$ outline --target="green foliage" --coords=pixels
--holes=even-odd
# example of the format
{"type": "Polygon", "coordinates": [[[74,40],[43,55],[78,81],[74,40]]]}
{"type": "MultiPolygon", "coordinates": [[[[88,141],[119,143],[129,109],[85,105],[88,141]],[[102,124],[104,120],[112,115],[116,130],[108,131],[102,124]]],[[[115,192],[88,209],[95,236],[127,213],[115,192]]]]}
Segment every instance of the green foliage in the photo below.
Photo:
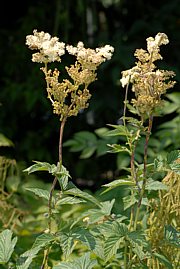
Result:
{"type": "Polygon", "coordinates": [[[167,226],[165,226],[165,241],[166,239],[168,243],[172,244],[172,245],[177,247],[180,248],[180,232],[177,231],[173,226],[169,225],[167,226]]]}
{"type": "Polygon", "coordinates": [[[75,269],[73,268],[82,269],[91,269],[98,263],[94,260],[91,260],[90,257],[90,253],[86,253],[85,255],[79,258],[74,261],[70,262],[62,262],[58,265],[54,266],[53,269],[75,269]]]}
{"type": "Polygon", "coordinates": [[[7,229],[0,233],[0,264],[6,264],[9,260],[10,259],[13,252],[16,244],[17,242],[17,237],[12,238],[13,232],[7,229]]]}

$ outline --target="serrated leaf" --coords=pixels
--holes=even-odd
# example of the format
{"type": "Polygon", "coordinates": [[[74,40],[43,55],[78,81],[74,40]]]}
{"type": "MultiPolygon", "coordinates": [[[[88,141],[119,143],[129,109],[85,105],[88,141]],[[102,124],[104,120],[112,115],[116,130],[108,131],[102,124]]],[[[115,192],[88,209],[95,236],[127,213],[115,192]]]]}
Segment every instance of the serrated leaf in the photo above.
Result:
{"type": "Polygon", "coordinates": [[[66,204],[70,204],[74,205],[73,204],[85,203],[87,202],[83,199],[78,198],[70,196],[69,196],[62,198],[58,201],[56,202],[56,206],[66,204]]]}
{"type": "Polygon", "coordinates": [[[106,133],[107,136],[128,136],[130,133],[126,126],[122,125],[114,125],[108,124],[108,126],[110,126],[114,128],[114,130],[111,130],[106,133]]]}
{"type": "Polygon", "coordinates": [[[67,258],[72,252],[75,246],[75,241],[72,235],[71,230],[69,233],[64,233],[62,231],[59,235],[60,246],[61,246],[63,254],[66,260],[67,258]]]}
{"type": "Polygon", "coordinates": [[[171,164],[179,158],[180,158],[180,150],[173,150],[175,151],[171,151],[171,152],[167,154],[167,163],[170,164],[171,164]]]}
{"type": "Polygon", "coordinates": [[[130,154],[132,153],[130,151],[127,147],[123,146],[122,146],[118,144],[108,144],[108,148],[109,147],[112,149],[108,151],[112,153],[126,152],[130,154]]]}
{"type": "Polygon", "coordinates": [[[171,263],[164,255],[157,253],[153,253],[153,256],[157,258],[161,263],[165,265],[167,269],[173,269],[173,267],[171,263]]]}
{"type": "Polygon", "coordinates": [[[68,170],[62,165],[61,166],[60,170],[57,174],[56,172],[56,176],[60,185],[62,191],[66,190],[66,189],[68,185],[69,178],[71,178],[71,177],[68,170]]]}
{"type": "Polygon", "coordinates": [[[33,165],[29,167],[22,171],[27,172],[28,172],[28,174],[38,171],[50,171],[52,167],[49,163],[45,162],[33,161],[36,163],[34,164],[33,165]]]}
{"type": "Polygon", "coordinates": [[[130,195],[123,197],[124,210],[128,209],[129,208],[133,205],[138,202],[138,200],[135,194],[131,194],[133,195],[130,195]]]}
{"type": "Polygon", "coordinates": [[[87,201],[89,201],[97,205],[98,205],[98,207],[100,206],[100,202],[95,197],[84,191],[82,191],[76,187],[72,187],[74,188],[69,189],[64,192],[64,194],[71,195],[82,198],[83,199],[87,201]]]}
{"type": "MultiPolygon", "coordinates": [[[[50,192],[46,190],[38,188],[28,187],[24,188],[28,191],[29,191],[33,193],[38,196],[38,197],[43,198],[47,200],[49,200],[50,192]]],[[[53,203],[54,201],[54,196],[52,199],[53,203]]]]}
{"type": "Polygon", "coordinates": [[[128,233],[127,238],[132,246],[133,250],[134,253],[138,256],[140,260],[143,260],[145,258],[150,257],[150,254],[152,253],[149,253],[143,249],[146,248],[147,250],[148,245],[147,241],[146,241],[144,232],[142,231],[133,231],[128,233]]]}
{"type": "Polygon", "coordinates": [[[36,248],[31,249],[22,254],[19,259],[16,266],[17,269],[28,269],[33,260],[37,255],[38,253],[41,249],[40,247],[36,247],[36,248]]]}
{"type": "Polygon", "coordinates": [[[124,223],[120,223],[116,221],[110,223],[106,223],[100,226],[100,230],[101,232],[105,237],[104,254],[107,262],[113,255],[115,255],[116,254],[118,249],[120,248],[120,244],[123,242],[124,238],[128,233],[128,229],[126,225],[124,223]]]}
{"type": "Polygon", "coordinates": [[[168,186],[161,182],[152,180],[149,180],[146,185],[146,190],[167,190],[169,189],[168,186]]]}
{"type": "Polygon", "coordinates": [[[135,110],[135,107],[134,107],[128,103],[127,102],[127,107],[131,113],[136,114],[134,115],[139,115],[139,114],[136,108],[135,110]]]}
{"type": "Polygon", "coordinates": [[[106,187],[108,187],[108,189],[103,192],[103,193],[111,190],[117,187],[122,186],[135,186],[135,183],[130,180],[126,179],[117,179],[119,180],[115,180],[107,184],[101,186],[106,187]]]}
{"type": "Polygon", "coordinates": [[[113,206],[115,202],[115,199],[113,199],[110,201],[101,202],[101,208],[102,214],[103,212],[105,216],[109,216],[111,213],[113,206]]]}
{"type": "Polygon", "coordinates": [[[110,259],[116,254],[118,249],[120,248],[120,244],[124,241],[124,237],[123,236],[119,236],[114,234],[113,235],[109,237],[105,240],[104,247],[104,254],[106,262],[110,259]]]}
{"type": "Polygon", "coordinates": [[[37,237],[32,247],[33,249],[38,247],[41,248],[42,248],[48,245],[56,239],[54,235],[50,234],[46,234],[44,233],[37,237]]]}
{"type": "Polygon", "coordinates": [[[89,231],[88,229],[84,228],[77,228],[73,231],[72,235],[74,239],[74,240],[78,240],[82,242],[85,245],[91,250],[93,251],[95,249],[96,245],[96,241],[94,237],[89,231]]]}
{"type": "Polygon", "coordinates": [[[81,257],[76,259],[71,262],[62,262],[58,264],[60,265],[53,266],[53,269],[76,269],[74,268],[79,269],[92,269],[96,264],[97,266],[97,261],[95,260],[90,260],[90,253],[87,253],[81,257]]]}
{"type": "Polygon", "coordinates": [[[12,238],[13,232],[7,229],[0,233],[0,264],[4,264],[8,262],[14,250],[14,248],[17,242],[17,237],[12,238]]]}
{"type": "Polygon", "coordinates": [[[165,240],[172,245],[174,245],[176,247],[180,248],[180,232],[177,231],[173,226],[169,225],[168,225],[166,226],[165,227],[165,240]]]}

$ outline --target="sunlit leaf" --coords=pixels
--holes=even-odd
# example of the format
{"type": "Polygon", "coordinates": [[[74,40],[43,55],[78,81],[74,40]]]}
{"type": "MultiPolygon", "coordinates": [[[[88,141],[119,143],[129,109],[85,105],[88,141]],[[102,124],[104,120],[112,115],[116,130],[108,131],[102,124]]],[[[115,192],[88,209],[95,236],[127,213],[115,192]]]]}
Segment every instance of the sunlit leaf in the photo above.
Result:
{"type": "Polygon", "coordinates": [[[33,260],[37,255],[41,249],[40,247],[35,247],[37,248],[33,248],[23,253],[20,257],[17,263],[16,268],[19,269],[28,269],[33,260]]]}
{"type": "Polygon", "coordinates": [[[8,262],[14,250],[14,248],[17,242],[17,237],[12,238],[13,232],[7,229],[0,233],[0,264],[3,264],[8,262]]]}
{"type": "Polygon", "coordinates": [[[75,241],[73,236],[72,235],[71,231],[70,231],[66,233],[61,232],[59,233],[59,237],[60,245],[62,249],[63,254],[65,258],[66,260],[67,258],[70,254],[71,254],[73,250],[75,245],[75,241]]]}
{"type": "Polygon", "coordinates": [[[149,190],[168,190],[168,186],[162,183],[162,182],[151,180],[149,180],[146,185],[146,189],[149,190]]]}
{"type": "Polygon", "coordinates": [[[68,185],[69,178],[71,178],[71,177],[68,170],[62,165],[61,166],[60,170],[57,174],[56,172],[56,176],[58,180],[62,191],[66,190],[66,189],[68,185]]]}
{"type": "Polygon", "coordinates": [[[107,184],[101,186],[106,187],[107,187],[109,188],[104,191],[105,192],[106,192],[111,190],[117,187],[122,186],[135,186],[135,183],[132,181],[128,179],[117,179],[119,180],[115,180],[107,184]]]}
{"type": "Polygon", "coordinates": [[[22,171],[27,172],[28,172],[28,174],[38,171],[50,171],[52,167],[49,163],[45,162],[41,162],[35,161],[35,165],[34,163],[33,165],[29,167],[22,171]]]}
{"type": "Polygon", "coordinates": [[[50,234],[46,234],[44,233],[37,237],[32,247],[33,249],[38,247],[41,248],[46,246],[56,239],[56,237],[54,235],[50,234]]]}
{"type": "Polygon", "coordinates": [[[87,202],[83,199],[75,197],[69,196],[62,198],[56,202],[56,206],[58,205],[69,204],[73,204],[71,205],[76,204],[83,203],[87,202]]]}
{"type": "Polygon", "coordinates": [[[53,269],[92,269],[97,263],[97,261],[95,260],[91,260],[90,257],[90,253],[87,253],[81,257],[76,259],[71,262],[62,262],[58,264],[60,265],[53,266],[53,269]]]}
{"type": "Polygon", "coordinates": [[[70,195],[82,198],[87,201],[89,201],[99,206],[100,203],[99,202],[93,195],[91,195],[88,193],[84,191],[82,191],[76,187],[74,187],[72,188],[67,190],[63,193],[70,195]]]}
{"type": "MultiPolygon", "coordinates": [[[[38,197],[43,198],[47,200],[49,200],[50,194],[51,193],[47,190],[41,189],[39,188],[28,187],[24,188],[28,191],[29,191],[33,193],[38,196],[38,197]]],[[[52,199],[54,203],[54,196],[52,199]]]]}

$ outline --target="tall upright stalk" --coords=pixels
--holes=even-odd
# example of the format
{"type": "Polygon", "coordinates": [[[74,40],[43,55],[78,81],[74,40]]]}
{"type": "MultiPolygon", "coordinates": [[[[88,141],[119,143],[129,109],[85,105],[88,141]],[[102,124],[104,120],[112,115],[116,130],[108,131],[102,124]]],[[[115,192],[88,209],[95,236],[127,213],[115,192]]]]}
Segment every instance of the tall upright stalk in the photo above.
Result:
{"type": "Polygon", "coordinates": [[[138,219],[141,205],[144,194],[147,181],[147,155],[149,141],[151,133],[153,121],[153,117],[154,116],[150,115],[149,120],[148,129],[146,135],[144,147],[144,156],[143,173],[143,181],[142,185],[138,202],[137,207],[136,216],[135,214],[134,228],[136,231],[138,219]]]}
{"type": "MultiPolygon", "coordinates": [[[[49,192],[48,209],[48,228],[50,234],[52,231],[52,199],[54,190],[58,179],[55,177],[51,186],[50,193],[49,192]]],[[[63,119],[60,126],[59,133],[59,159],[58,161],[61,168],[62,162],[62,146],[63,136],[64,128],[66,120],[66,118],[63,118],[63,119]]],[[[44,269],[49,266],[47,265],[48,257],[51,247],[47,247],[49,248],[44,251],[44,257],[43,262],[41,268],[42,269],[44,269]]]]}

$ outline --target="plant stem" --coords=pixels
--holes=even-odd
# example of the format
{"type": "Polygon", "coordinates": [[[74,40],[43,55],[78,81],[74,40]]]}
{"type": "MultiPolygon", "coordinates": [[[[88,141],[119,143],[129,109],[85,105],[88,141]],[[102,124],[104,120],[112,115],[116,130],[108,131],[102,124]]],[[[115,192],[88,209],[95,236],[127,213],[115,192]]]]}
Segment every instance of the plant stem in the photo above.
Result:
{"type": "Polygon", "coordinates": [[[125,243],[124,256],[124,269],[127,269],[127,243],[125,238],[125,243]]]}
{"type": "MultiPolygon", "coordinates": [[[[48,228],[50,234],[52,231],[52,204],[53,192],[55,188],[58,179],[55,177],[51,186],[51,187],[49,195],[49,199],[48,204],[49,213],[48,228]]],[[[66,117],[64,117],[62,121],[60,126],[59,137],[59,164],[61,167],[62,161],[62,143],[64,128],[66,120],[66,117]]],[[[44,251],[44,257],[43,262],[41,268],[41,269],[45,269],[47,265],[48,256],[50,251],[51,247],[47,247],[49,248],[44,251]]]]}
{"type": "Polygon", "coordinates": [[[153,117],[154,116],[150,115],[149,120],[148,130],[147,130],[145,142],[144,149],[144,158],[143,175],[143,181],[141,190],[139,200],[137,206],[136,214],[135,219],[134,226],[134,230],[136,230],[137,226],[138,219],[141,205],[143,196],[144,195],[147,179],[147,152],[148,148],[149,140],[151,133],[153,121],[153,117]]]}

